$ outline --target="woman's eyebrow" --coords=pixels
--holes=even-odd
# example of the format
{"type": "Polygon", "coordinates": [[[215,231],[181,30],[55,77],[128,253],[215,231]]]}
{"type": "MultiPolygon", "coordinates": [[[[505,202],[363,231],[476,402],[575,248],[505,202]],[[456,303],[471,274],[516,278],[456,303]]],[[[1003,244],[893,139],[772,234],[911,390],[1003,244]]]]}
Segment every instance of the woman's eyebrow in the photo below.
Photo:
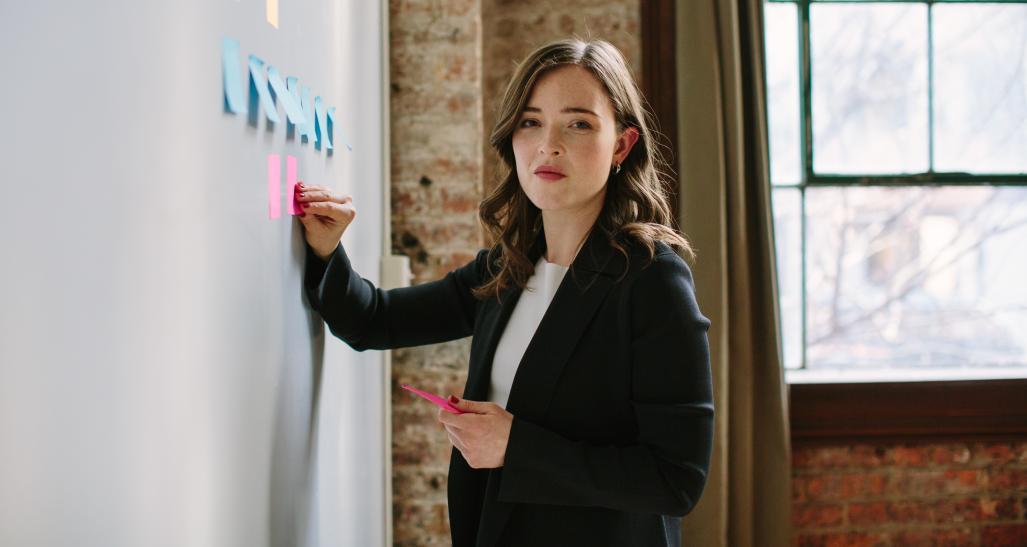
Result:
{"type": "MultiPolygon", "coordinates": [[[[598,118],[600,116],[593,111],[585,108],[579,107],[568,107],[561,110],[561,113],[577,113],[588,114],[598,118]]],[[[541,109],[536,107],[528,106],[524,108],[524,112],[530,112],[541,113],[541,109]]]]}

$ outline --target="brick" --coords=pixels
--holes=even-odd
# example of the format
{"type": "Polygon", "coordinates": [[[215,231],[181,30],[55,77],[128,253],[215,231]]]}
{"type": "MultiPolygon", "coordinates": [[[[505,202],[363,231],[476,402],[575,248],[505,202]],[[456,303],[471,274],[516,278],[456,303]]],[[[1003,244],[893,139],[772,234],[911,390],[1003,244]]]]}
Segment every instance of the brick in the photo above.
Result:
{"type": "Polygon", "coordinates": [[[447,478],[448,468],[435,469],[418,466],[398,466],[393,468],[393,488],[394,496],[424,502],[445,503],[447,495],[447,478]]]}
{"type": "Polygon", "coordinates": [[[400,24],[420,16],[426,16],[434,18],[471,15],[477,3],[473,0],[390,0],[389,7],[392,19],[400,24]]]}
{"type": "Polygon", "coordinates": [[[981,489],[987,480],[985,472],[973,469],[950,469],[946,470],[905,470],[894,475],[888,485],[888,493],[894,495],[921,497],[948,494],[961,494],[972,493],[981,489]]]}
{"type": "Polygon", "coordinates": [[[915,501],[897,500],[895,501],[877,501],[865,503],[853,503],[848,505],[848,515],[850,523],[857,526],[877,526],[891,523],[932,522],[931,506],[915,501]]]}
{"type": "Polygon", "coordinates": [[[990,444],[978,443],[972,446],[972,459],[973,463],[983,465],[1005,465],[1015,460],[1017,456],[1012,445],[1007,443],[998,443],[990,444]]]}
{"type": "Polygon", "coordinates": [[[928,456],[929,448],[924,446],[895,446],[890,451],[890,462],[895,465],[901,467],[907,467],[924,466],[928,461],[928,456]]]}
{"type": "Polygon", "coordinates": [[[404,218],[435,216],[441,222],[445,221],[446,215],[459,214],[465,217],[476,218],[481,195],[480,188],[468,185],[443,185],[433,182],[427,186],[419,182],[422,176],[431,181],[446,180],[446,175],[437,173],[425,173],[415,181],[394,185],[391,196],[393,210],[402,212],[404,218]]]}
{"type": "Polygon", "coordinates": [[[415,395],[404,392],[406,395],[399,396],[399,401],[393,404],[392,422],[396,432],[401,434],[414,431],[429,432],[435,430],[441,432],[444,428],[437,422],[437,414],[433,406],[424,407],[428,403],[422,400],[420,402],[412,399],[415,395]]]}
{"type": "Polygon", "coordinates": [[[459,188],[469,192],[481,193],[481,185],[477,175],[481,164],[480,158],[471,157],[472,148],[461,146],[460,154],[453,151],[442,156],[419,153],[405,156],[403,166],[393,170],[394,185],[416,185],[426,188],[436,189],[441,188],[459,188]]]}
{"type": "Polygon", "coordinates": [[[395,430],[393,437],[393,465],[414,465],[427,466],[438,465],[443,462],[448,463],[452,448],[444,431],[438,430],[427,431],[412,430],[408,425],[406,430],[395,430]]]}
{"type": "Polygon", "coordinates": [[[802,547],[869,547],[889,545],[887,535],[883,534],[876,534],[860,532],[846,532],[842,533],[818,534],[805,534],[798,536],[796,544],[802,547]]]}
{"type": "Polygon", "coordinates": [[[865,503],[855,503],[849,504],[847,510],[849,523],[860,527],[864,527],[883,524],[889,521],[887,506],[887,502],[880,501],[865,503]]]}
{"type": "Polygon", "coordinates": [[[390,115],[401,116],[408,123],[413,120],[429,120],[433,117],[448,119],[455,117],[467,117],[476,116],[480,107],[480,96],[473,90],[463,85],[439,85],[427,86],[417,83],[391,84],[390,115]]]}
{"type": "Polygon", "coordinates": [[[852,499],[879,496],[884,493],[887,480],[884,475],[876,473],[855,473],[851,474],[827,475],[806,478],[806,492],[810,500],[821,500],[842,501],[852,499]]]}
{"type": "Polygon", "coordinates": [[[843,509],[841,505],[803,505],[796,506],[793,510],[793,523],[800,528],[828,527],[839,526],[842,522],[843,509]]]}
{"type": "Polygon", "coordinates": [[[929,505],[919,501],[913,500],[897,500],[887,502],[887,510],[888,520],[893,522],[902,523],[918,522],[927,523],[932,521],[932,511],[929,505]]]}
{"type": "Polygon", "coordinates": [[[999,499],[985,498],[967,498],[939,500],[933,504],[934,521],[941,523],[952,522],[966,522],[1015,519],[1019,517],[1019,507],[1016,498],[1003,498],[999,499]]]}
{"type": "Polygon", "coordinates": [[[421,45],[415,45],[411,47],[397,47],[393,49],[390,68],[391,80],[402,87],[422,82],[457,82],[470,85],[478,85],[478,67],[476,53],[471,49],[459,44],[453,46],[438,44],[426,48],[421,45]]]}
{"type": "Polygon", "coordinates": [[[472,49],[475,45],[474,25],[467,25],[465,20],[461,18],[449,18],[436,21],[434,24],[427,24],[415,26],[407,25],[393,25],[390,29],[390,47],[395,48],[438,43],[451,45],[462,44],[472,49]]]}
{"type": "Polygon", "coordinates": [[[994,468],[987,470],[988,489],[992,491],[1020,491],[1027,490],[1027,469],[994,468]]]}
{"type": "Polygon", "coordinates": [[[1020,547],[1027,545],[1027,524],[1017,524],[1015,525],[989,526],[982,528],[980,534],[981,544],[993,547],[1011,547],[1015,546],[1020,547]]]}
{"type": "Polygon", "coordinates": [[[959,499],[955,500],[941,500],[933,504],[934,520],[939,523],[977,521],[981,520],[982,515],[980,501],[976,499],[959,499]]]}
{"type": "Polygon", "coordinates": [[[961,444],[942,445],[938,445],[930,447],[929,452],[929,457],[931,462],[937,465],[966,464],[970,461],[971,452],[968,445],[959,443],[961,444]]]}
{"type": "Polygon", "coordinates": [[[791,454],[791,466],[793,470],[802,470],[812,468],[817,468],[814,464],[813,458],[815,454],[814,450],[808,447],[797,446],[793,446],[791,454]]]}
{"type": "Polygon", "coordinates": [[[396,524],[394,532],[394,545],[400,546],[445,545],[450,545],[448,513],[446,504],[401,501],[393,505],[393,517],[396,524]]]}
{"type": "Polygon", "coordinates": [[[806,469],[816,469],[842,467],[846,467],[852,464],[850,448],[842,446],[816,446],[812,447],[800,447],[793,450],[793,466],[806,469]]]}
{"type": "Polygon", "coordinates": [[[980,500],[982,518],[986,520],[1005,520],[1018,518],[1019,512],[1017,501],[1015,498],[1002,498],[998,499],[984,498],[980,500]]]}
{"type": "MultiPolygon", "coordinates": [[[[426,377],[421,370],[433,372],[446,375],[438,379],[440,390],[444,387],[452,389],[454,384],[458,387],[462,387],[466,379],[470,344],[470,338],[439,344],[409,348],[401,348],[393,351],[393,382],[395,387],[402,383],[406,383],[426,377]]],[[[453,258],[462,264],[467,262],[453,258]]],[[[398,393],[394,387],[393,394],[398,393]]]]}
{"type": "Polygon", "coordinates": [[[1018,442],[1013,445],[1013,449],[1016,461],[1020,463],[1027,463],[1027,440],[1022,442],[1018,442]]]}
{"type": "Polygon", "coordinates": [[[807,501],[806,490],[806,479],[802,477],[793,477],[791,481],[792,501],[793,505],[799,503],[807,501]]]}
{"type": "MultiPolygon", "coordinates": [[[[430,252],[439,251],[461,252],[465,253],[474,252],[479,248],[481,236],[480,229],[477,219],[470,215],[452,215],[441,218],[435,217],[418,217],[405,219],[402,229],[393,234],[393,238],[402,238],[411,236],[418,241],[419,245],[430,252]]],[[[394,247],[399,248],[402,253],[406,249],[404,240],[394,241],[394,247]]],[[[440,271],[439,277],[445,273],[440,271]]]]}
{"type": "Polygon", "coordinates": [[[456,117],[432,115],[410,116],[403,125],[392,127],[391,138],[394,160],[408,161],[412,159],[416,160],[426,157],[434,158],[457,155],[465,158],[473,154],[480,154],[481,142],[479,132],[479,124],[474,117],[456,117]],[[439,129],[441,124],[444,130],[439,129]]]}
{"type": "Polygon", "coordinates": [[[883,465],[887,454],[887,447],[862,444],[850,447],[850,464],[855,466],[873,468],[883,465]]]}
{"type": "Polygon", "coordinates": [[[978,545],[976,530],[972,528],[944,529],[929,529],[924,529],[900,531],[892,535],[891,545],[929,545],[935,547],[953,547],[978,545]]]}

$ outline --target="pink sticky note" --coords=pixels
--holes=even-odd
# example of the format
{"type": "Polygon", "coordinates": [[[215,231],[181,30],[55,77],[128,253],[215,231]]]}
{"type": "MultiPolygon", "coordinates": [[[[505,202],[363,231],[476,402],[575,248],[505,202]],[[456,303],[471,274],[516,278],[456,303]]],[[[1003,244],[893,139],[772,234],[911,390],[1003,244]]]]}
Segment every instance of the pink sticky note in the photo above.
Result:
{"type": "Polygon", "coordinates": [[[288,214],[292,215],[296,215],[300,213],[301,209],[296,201],[296,192],[295,192],[297,180],[297,162],[295,157],[288,155],[286,159],[286,201],[288,214]]]}
{"type": "Polygon", "coordinates": [[[272,154],[268,156],[268,193],[269,219],[276,219],[280,217],[281,197],[281,166],[280,155],[276,154],[272,154]]]}
{"type": "Polygon", "coordinates": [[[430,401],[441,408],[451,413],[457,414],[461,414],[465,413],[452,405],[445,399],[436,395],[414,388],[411,386],[403,384],[401,387],[418,395],[430,401]]]}

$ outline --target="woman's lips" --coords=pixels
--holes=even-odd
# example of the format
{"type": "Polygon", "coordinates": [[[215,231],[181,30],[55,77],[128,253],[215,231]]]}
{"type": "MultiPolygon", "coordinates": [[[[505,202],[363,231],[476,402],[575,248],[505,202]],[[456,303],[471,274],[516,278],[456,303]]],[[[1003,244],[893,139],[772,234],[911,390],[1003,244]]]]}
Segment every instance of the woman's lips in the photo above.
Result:
{"type": "Polygon", "coordinates": [[[541,171],[536,173],[536,176],[544,180],[554,181],[559,180],[566,177],[565,175],[553,172],[541,171]]]}

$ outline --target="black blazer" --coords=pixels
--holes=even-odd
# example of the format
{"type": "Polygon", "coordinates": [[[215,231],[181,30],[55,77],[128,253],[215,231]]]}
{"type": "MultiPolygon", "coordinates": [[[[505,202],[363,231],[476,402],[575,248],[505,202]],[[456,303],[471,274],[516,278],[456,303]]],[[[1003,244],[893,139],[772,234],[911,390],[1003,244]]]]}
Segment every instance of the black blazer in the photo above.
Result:
{"type": "MultiPolygon", "coordinates": [[[[714,415],[707,335],[709,322],[697,308],[690,269],[666,244],[658,244],[654,261],[643,268],[648,256],[635,245],[628,245],[629,262],[594,229],[559,287],[517,369],[506,408],[514,417],[503,468],[473,470],[454,447],[447,484],[453,546],[656,546],[680,544],[680,517],[694,508],[704,487],[711,455],[714,415]]],[[[308,251],[305,285],[310,304],[321,313],[332,333],[359,351],[431,344],[473,335],[464,399],[486,401],[494,352],[521,291],[507,288],[500,299],[475,300],[470,291],[489,279],[488,251],[479,252],[476,259],[439,280],[407,288],[382,290],[355,274],[341,244],[326,263],[308,251]]]]}

